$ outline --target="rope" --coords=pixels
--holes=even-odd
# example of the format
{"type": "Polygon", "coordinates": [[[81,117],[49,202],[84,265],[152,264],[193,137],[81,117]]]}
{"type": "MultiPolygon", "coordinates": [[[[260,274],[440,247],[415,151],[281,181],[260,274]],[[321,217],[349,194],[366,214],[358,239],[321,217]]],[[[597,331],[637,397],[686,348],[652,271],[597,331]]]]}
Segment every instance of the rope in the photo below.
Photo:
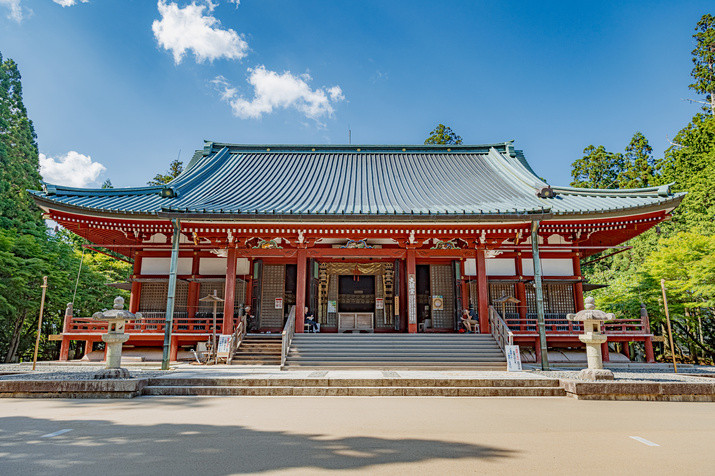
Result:
{"type": "Polygon", "coordinates": [[[83,257],[85,250],[84,246],[83,248],[82,246],[82,251],[79,268],[73,295],[72,303],[72,307],[74,310],[74,307],[75,299],[81,272],[83,261],[83,257]]]}

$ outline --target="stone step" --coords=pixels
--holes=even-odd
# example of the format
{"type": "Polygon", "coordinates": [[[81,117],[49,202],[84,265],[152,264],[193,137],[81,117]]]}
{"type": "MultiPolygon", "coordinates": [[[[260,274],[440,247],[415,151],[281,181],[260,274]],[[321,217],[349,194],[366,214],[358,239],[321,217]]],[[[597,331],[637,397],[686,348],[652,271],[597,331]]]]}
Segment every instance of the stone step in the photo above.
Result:
{"type": "Polygon", "coordinates": [[[387,387],[373,386],[368,387],[304,386],[149,386],[144,388],[144,395],[165,396],[301,396],[440,396],[483,397],[562,397],[566,394],[562,388],[554,387],[399,387],[391,386],[387,387]]]}
{"type": "Polygon", "coordinates": [[[335,387],[495,387],[560,387],[559,379],[529,378],[397,378],[313,378],[309,377],[301,378],[270,378],[250,377],[246,378],[230,377],[157,377],[149,380],[148,386],[219,386],[223,387],[236,386],[250,386],[335,387]]]}

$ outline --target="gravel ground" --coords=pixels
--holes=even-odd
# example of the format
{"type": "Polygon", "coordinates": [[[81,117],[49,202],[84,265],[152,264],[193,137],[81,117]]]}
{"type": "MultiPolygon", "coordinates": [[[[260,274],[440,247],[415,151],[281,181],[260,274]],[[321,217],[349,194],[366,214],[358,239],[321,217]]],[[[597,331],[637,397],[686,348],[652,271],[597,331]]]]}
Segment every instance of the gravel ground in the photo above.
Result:
{"type": "MultiPolygon", "coordinates": [[[[673,372],[664,372],[660,369],[649,370],[645,369],[625,369],[613,370],[615,381],[624,382],[649,382],[653,383],[670,382],[714,383],[715,383],[715,368],[711,367],[702,367],[698,368],[688,368],[687,370],[677,374],[673,372]],[[700,373],[703,376],[695,376],[700,373]]],[[[561,379],[567,379],[582,380],[579,376],[579,370],[555,370],[549,371],[533,370],[532,373],[549,377],[561,379]]]]}

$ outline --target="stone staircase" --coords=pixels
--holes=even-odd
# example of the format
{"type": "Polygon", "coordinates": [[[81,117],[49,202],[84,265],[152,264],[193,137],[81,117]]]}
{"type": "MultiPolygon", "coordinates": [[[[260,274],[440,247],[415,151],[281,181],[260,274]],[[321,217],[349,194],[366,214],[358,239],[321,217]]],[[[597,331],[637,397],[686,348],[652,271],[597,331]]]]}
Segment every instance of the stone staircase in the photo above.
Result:
{"type": "Polygon", "coordinates": [[[232,361],[232,365],[281,365],[281,354],[282,338],[281,334],[246,334],[234,355],[232,361]]]}
{"type": "Polygon", "coordinates": [[[297,378],[275,377],[266,378],[202,377],[161,377],[150,379],[147,386],[143,388],[143,395],[160,396],[443,396],[466,397],[561,397],[566,395],[558,380],[545,378],[401,378],[388,377],[384,378],[325,378],[317,377],[297,378]]]}
{"type": "Polygon", "coordinates": [[[284,368],[384,368],[443,369],[506,370],[506,362],[504,354],[490,334],[296,334],[293,338],[284,368]]]}

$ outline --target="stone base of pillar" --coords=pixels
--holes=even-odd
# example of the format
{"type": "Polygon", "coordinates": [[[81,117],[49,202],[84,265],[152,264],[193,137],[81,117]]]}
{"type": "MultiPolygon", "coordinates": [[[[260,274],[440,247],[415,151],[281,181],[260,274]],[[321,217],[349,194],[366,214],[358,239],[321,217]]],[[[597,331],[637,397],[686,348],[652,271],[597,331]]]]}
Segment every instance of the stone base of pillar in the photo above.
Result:
{"type": "Polygon", "coordinates": [[[593,381],[606,380],[614,380],[614,376],[612,371],[608,369],[582,369],[579,375],[580,379],[585,380],[593,381]]]}

